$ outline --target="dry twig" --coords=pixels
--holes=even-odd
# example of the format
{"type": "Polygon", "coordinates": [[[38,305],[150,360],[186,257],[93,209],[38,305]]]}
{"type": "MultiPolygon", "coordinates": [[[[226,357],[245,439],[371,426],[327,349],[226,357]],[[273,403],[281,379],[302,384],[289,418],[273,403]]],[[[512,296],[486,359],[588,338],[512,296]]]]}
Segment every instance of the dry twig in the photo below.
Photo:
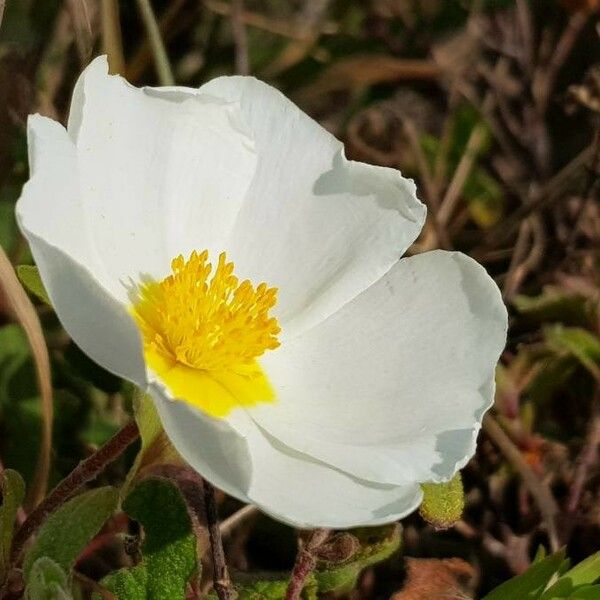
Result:
{"type": "Polygon", "coordinates": [[[233,600],[235,597],[235,592],[233,588],[226,563],[219,523],[217,507],[215,494],[215,490],[211,483],[204,479],[203,481],[204,495],[204,502],[206,514],[206,519],[210,540],[211,551],[213,563],[213,582],[214,588],[219,600],[233,600]]]}
{"type": "Polygon", "coordinates": [[[524,483],[534,499],[545,522],[552,552],[559,550],[559,541],[555,518],[559,511],[557,504],[547,485],[541,480],[537,476],[523,457],[519,450],[493,417],[489,413],[483,419],[483,429],[486,433],[498,447],[506,458],[520,474],[524,483]]]}
{"type": "Polygon", "coordinates": [[[42,328],[36,311],[25,291],[18,280],[11,263],[0,245],[0,283],[12,312],[25,331],[34,359],[38,387],[40,392],[41,399],[42,427],[38,462],[34,479],[29,490],[27,504],[34,507],[40,503],[46,494],[50,469],[52,442],[53,410],[53,394],[51,378],[49,357],[42,328]]]}

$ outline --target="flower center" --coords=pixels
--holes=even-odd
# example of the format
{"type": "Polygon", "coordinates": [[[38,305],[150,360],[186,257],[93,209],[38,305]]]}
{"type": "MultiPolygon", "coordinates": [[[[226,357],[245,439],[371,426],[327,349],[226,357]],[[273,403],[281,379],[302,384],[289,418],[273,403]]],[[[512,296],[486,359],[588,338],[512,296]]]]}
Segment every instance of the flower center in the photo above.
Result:
{"type": "Polygon", "coordinates": [[[240,282],[234,274],[234,264],[227,261],[225,253],[221,253],[215,271],[209,261],[209,254],[206,250],[200,253],[193,252],[187,261],[180,255],[171,262],[172,273],[160,282],[149,282],[139,286],[133,308],[133,314],[142,332],[145,356],[148,364],[176,397],[198,406],[213,416],[225,416],[234,406],[245,406],[274,399],[274,394],[256,359],[266,351],[280,346],[276,335],[281,331],[276,318],[269,316],[269,312],[276,303],[277,290],[262,283],[255,287],[247,280],[240,282]]]}

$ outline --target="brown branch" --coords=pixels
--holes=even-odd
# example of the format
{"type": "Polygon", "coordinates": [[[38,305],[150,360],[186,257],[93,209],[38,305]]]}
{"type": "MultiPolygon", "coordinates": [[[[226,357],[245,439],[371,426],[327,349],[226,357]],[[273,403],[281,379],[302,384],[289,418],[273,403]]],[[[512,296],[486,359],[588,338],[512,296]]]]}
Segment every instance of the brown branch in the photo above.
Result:
{"type": "Polygon", "coordinates": [[[520,451],[498,423],[491,415],[487,414],[483,420],[483,430],[496,445],[521,476],[525,485],[536,503],[545,522],[552,552],[559,550],[559,541],[555,518],[559,511],[557,504],[547,485],[540,479],[525,460],[520,451]]]}
{"type": "Polygon", "coordinates": [[[570,490],[566,506],[566,511],[571,514],[577,511],[582,496],[589,472],[592,467],[598,460],[598,451],[600,447],[600,411],[598,408],[598,403],[600,394],[597,393],[594,399],[594,413],[589,428],[585,444],[577,460],[577,464],[572,484],[570,490]]]}
{"type": "Polygon", "coordinates": [[[537,210],[542,210],[548,207],[554,202],[563,198],[566,190],[572,184],[573,180],[583,172],[593,158],[595,149],[593,143],[580,153],[536,191],[530,195],[529,201],[524,204],[516,210],[506,219],[489,232],[487,239],[488,245],[497,245],[507,242],[520,227],[522,220],[537,210]]]}
{"type": "Polygon", "coordinates": [[[534,214],[523,221],[509,268],[503,291],[503,297],[510,301],[518,292],[521,285],[529,273],[535,269],[543,259],[546,246],[546,236],[542,222],[538,215],[534,214]],[[528,251],[526,253],[526,241],[531,238],[528,251]]]}
{"type": "Polygon", "coordinates": [[[316,565],[316,559],[314,552],[325,542],[329,535],[330,531],[326,529],[317,529],[312,534],[305,546],[300,549],[294,566],[285,596],[285,600],[299,600],[307,578],[314,569],[316,565]]]}
{"type": "Polygon", "coordinates": [[[590,17],[590,12],[582,10],[572,14],[565,29],[554,47],[554,51],[547,66],[541,67],[533,80],[532,89],[533,95],[536,100],[540,114],[544,114],[547,109],[550,97],[555,85],[556,79],[561,68],[565,62],[578,39],[579,35],[587,23],[590,17]]]}
{"type": "Polygon", "coordinates": [[[219,600],[233,600],[236,596],[230,578],[226,562],[219,523],[216,499],[215,494],[215,489],[205,478],[203,482],[204,494],[204,500],[213,564],[213,582],[214,588],[219,600]]]}
{"type": "Polygon", "coordinates": [[[74,494],[82,486],[93,479],[110,463],[120,456],[125,450],[130,445],[140,436],[136,421],[132,420],[117,433],[92,455],[83,461],[64,479],[59,483],[38,507],[30,514],[17,532],[13,541],[12,556],[13,561],[17,560],[27,540],[43,524],[47,517],[51,514],[74,494]]]}

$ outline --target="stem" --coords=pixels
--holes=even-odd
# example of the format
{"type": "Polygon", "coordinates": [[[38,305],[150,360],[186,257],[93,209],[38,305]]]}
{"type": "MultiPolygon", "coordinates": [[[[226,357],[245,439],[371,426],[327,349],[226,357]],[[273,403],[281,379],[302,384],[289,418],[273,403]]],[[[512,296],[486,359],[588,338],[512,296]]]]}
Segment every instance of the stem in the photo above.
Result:
{"type": "Polygon", "coordinates": [[[136,421],[132,420],[127,424],[91,456],[80,463],[66,478],[61,481],[35,510],[31,512],[23,524],[17,532],[13,541],[12,554],[13,561],[17,560],[28,538],[41,526],[48,516],[66,501],[83,485],[93,479],[110,463],[120,456],[125,450],[130,445],[140,436],[136,421]]]}
{"type": "Polygon", "coordinates": [[[103,51],[107,54],[109,65],[109,70],[111,74],[125,74],[125,61],[123,53],[122,34],[120,24],[118,0],[101,0],[101,20],[102,42],[103,51]]]}
{"type": "Polygon", "coordinates": [[[244,0],[233,0],[231,16],[231,22],[235,44],[235,62],[237,74],[244,75],[249,75],[249,65],[248,48],[246,31],[246,27],[243,21],[244,7],[244,0]]]}
{"type": "Polygon", "coordinates": [[[140,14],[145,26],[152,51],[160,84],[164,86],[171,86],[175,84],[175,80],[157,21],[149,0],[137,0],[140,14]]]}
{"type": "Polygon", "coordinates": [[[534,499],[546,524],[550,545],[554,553],[559,549],[558,536],[555,517],[558,513],[558,506],[548,487],[536,474],[525,460],[519,450],[495,419],[487,413],[483,420],[483,429],[521,476],[525,485],[534,499]]]}
{"type": "Polygon", "coordinates": [[[248,518],[257,514],[258,510],[256,506],[252,505],[247,505],[220,523],[220,527],[221,536],[224,537],[231,535],[232,531],[248,518]]]}
{"type": "Polygon", "coordinates": [[[330,531],[326,529],[316,529],[312,534],[309,540],[304,547],[300,549],[294,566],[285,596],[285,600],[299,600],[307,578],[314,569],[316,565],[316,558],[314,555],[314,551],[325,542],[329,535],[330,531]]]}
{"type": "Polygon", "coordinates": [[[214,588],[219,600],[233,600],[236,596],[229,575],[226,563],[219,523],[217,507],[214,487],[205,479],[203,480],[204,498],[207,525],[209,533],[213,565],[213,582],[214,588]]]}

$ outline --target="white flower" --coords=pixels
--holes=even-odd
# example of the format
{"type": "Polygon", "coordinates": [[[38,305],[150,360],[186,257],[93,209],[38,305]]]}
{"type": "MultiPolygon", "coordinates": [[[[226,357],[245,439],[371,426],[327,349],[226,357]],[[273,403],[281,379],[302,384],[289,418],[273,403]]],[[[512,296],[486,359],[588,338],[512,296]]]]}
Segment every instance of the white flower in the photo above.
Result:
{"type": "Polygon", "coordinates": [[[414,510],[422,500],[419,482],[447,480],[471,458],[483,414],[492,402],[495,365],[505,342],[507,317],[498,289],[482,268],[464,254],[438,251],[398,260],[420,233],[426,214],[412,183],[394,170],[348,161],[339,142],[272,87],[251,78],[222,77],[199,88],[134,88],[119,77],[108,76],[106,59],[98,58],[86,69],[75,87],[67,130],[52,120],[32,115],[28,129],[31,176],[18,203],[17,214],[58,317],[75,342],[98,364],[140,386],[152,395],[169,438],[189,464],[226,492],[294,525],[344,527],[391,522],[414,510]]]}

